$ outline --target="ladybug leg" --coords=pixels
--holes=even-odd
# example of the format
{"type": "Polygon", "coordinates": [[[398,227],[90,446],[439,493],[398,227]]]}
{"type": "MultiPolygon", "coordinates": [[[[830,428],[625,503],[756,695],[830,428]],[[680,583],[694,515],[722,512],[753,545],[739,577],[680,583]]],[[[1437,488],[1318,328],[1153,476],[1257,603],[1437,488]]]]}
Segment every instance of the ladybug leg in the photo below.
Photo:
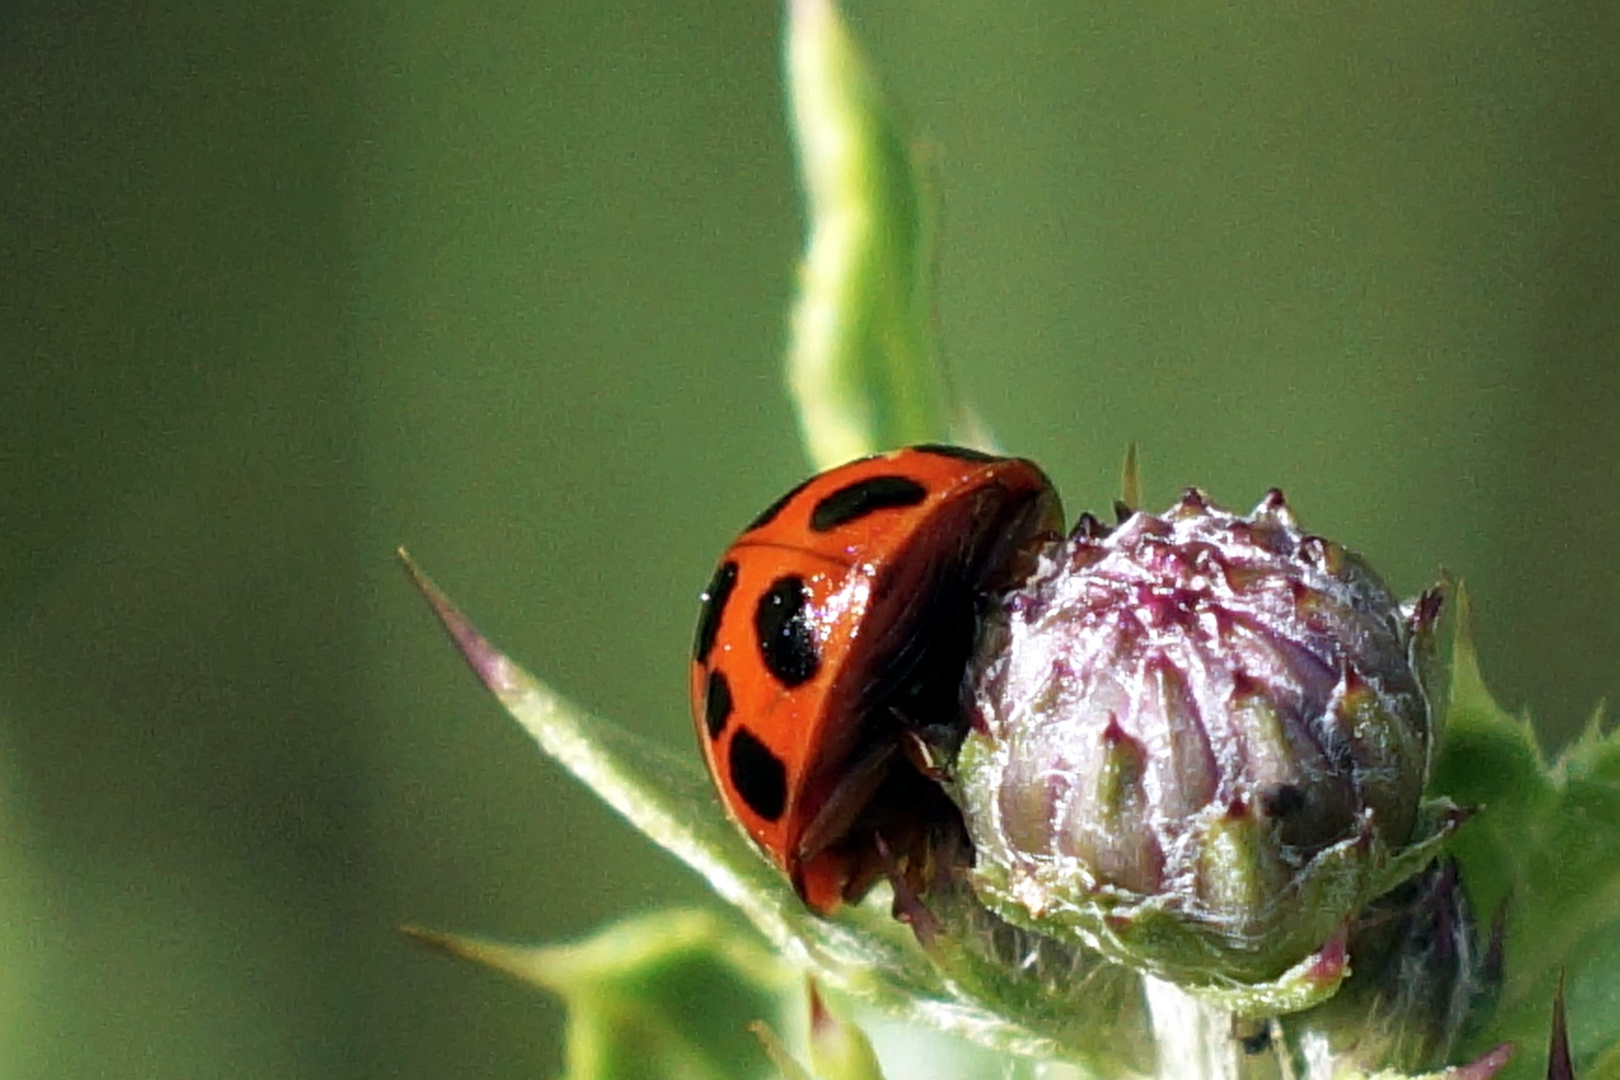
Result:
{"type": "Polygon", "coordinates": [[[884,872],[891,885],[893,893],[892,914],[894,918],[910,926],[920,946],[929,949],[943,931],[942,921],[927,907],[911,878],[918,859],[908,859],[907,872],[902,872],[882,835],[877,833],[874,837],[874,847],[882,863],[884,872]]]}
{"type": "Polygon", "coordinates": [[[896,747],[892,741],[874,747],[843,770],[822,804],[800,835],[796,853],[799,860],[807,860],[826,850],[845,836],[868,805],[888,774],[896,747]]]}

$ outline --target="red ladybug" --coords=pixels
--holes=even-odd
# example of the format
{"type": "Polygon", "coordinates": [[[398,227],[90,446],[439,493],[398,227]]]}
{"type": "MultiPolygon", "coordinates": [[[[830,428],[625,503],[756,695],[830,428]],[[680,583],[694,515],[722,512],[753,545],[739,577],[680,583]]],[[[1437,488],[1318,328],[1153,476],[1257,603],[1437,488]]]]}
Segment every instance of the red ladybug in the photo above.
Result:
{"type": "Polygon", "coordinates": [[[962,731],[961,681],[975,632],[978,596],[1014,583],[1035,543],[1062,534],[1061,504],[1047,477],[1032,462],[930,444],[863,459],[818,474],[780,498],[749,524],[726,552],[702,597],[690,679],[693,715],[707,765],[729,813],[788,877],[805,904],[822,915],[863,894],[889,861],[913,866],[925,854],[931,825],[951,808],[909,748],[954,746],[962,731]]]}

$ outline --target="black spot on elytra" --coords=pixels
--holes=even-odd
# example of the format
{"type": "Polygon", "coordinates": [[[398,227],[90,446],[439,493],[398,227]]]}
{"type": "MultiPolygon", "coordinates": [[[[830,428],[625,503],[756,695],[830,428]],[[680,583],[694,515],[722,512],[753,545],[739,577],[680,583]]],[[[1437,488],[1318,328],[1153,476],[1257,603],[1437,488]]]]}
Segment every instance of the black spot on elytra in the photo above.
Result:
{"type": "Polygon", "coordinates": [[[919,444],[910,449],[917,451],[967,461],[988,463],[999,460],[996,456],[968,448],[944,444],[919,444]]]}
{"type": "Polygon", "coordinates": [[[776,579],[761,597],[754,612],[755,629],[762,658],[768,670],[785,687],[792,688],[812,679],[818,671],[820,658],[807,618],[805,584],[797,575],[785,575],[776,579]]]}
{"type": "Polygon", "coordinates": [[[705,723],[707,732],[711,741],[719,738],[724,730],[733,710],[733,700],[728,681],[722,672],[715,670],[710,672],[707,679],[705,697],[705,723]]]}
{"type": "Polygon", "coordinates": [[[701,596],[701,608],[694,641],[694,658],[698,664],[705,664],[714,645],[722,614],[736,583],[739,565],[734,561],[728,560],[719,567],[701,596]]]}
{"type": "Polygon", "coordinates": [[[786,770],[783,762],[747,729],[740,727],[732,737],[728,756],[731,787],[754,814],[768,822],[773,822],[782,816],[786,801],[786,770]]]}
{"type": "Polygon", "coordinates": [[[827,532],[880,510],[918,505],[927,498],[927,489],[912,479],[895,475],[880,475],[856,482],[834,491],[817,502],[810,515],[810,527],[817,532],[827,532]]]}
{"type": "Polygon", "coordinates": [[[805,480],[784,494],[768,506],[745,527],[744,532],[755,530],[768,524],[776,518],[786,506],[794,500],[800,493],[815,477],[805,480]]]}

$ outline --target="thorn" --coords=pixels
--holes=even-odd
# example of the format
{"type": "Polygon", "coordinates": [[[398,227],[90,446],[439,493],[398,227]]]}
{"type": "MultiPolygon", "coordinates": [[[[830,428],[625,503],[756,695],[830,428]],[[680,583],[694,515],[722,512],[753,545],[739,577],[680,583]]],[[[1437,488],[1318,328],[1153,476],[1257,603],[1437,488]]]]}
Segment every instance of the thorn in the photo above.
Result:
{"type": "Polygon", "coordinates": [[[1561,969],[1553,1004],[1551,1032],[1549,1042],[1547,1080],[1575,1080],[1569,1045],[1565,1010],[1564,973],[1561,969]]]}
{"type": "Polygon", "coordinates": [[[458,947],[458,939],[447,933],[432,930],[412,924],[402,924],[396,928],[400,934],[425,947],[451,955],[467,958],[465,951],[458,947]]]}
{"type": "Polygon", "coordinates": [[[1437,584],[1424,592],[1418,597],[1408,624],[1409,631],[1414,634],[1420,634],[1430,629],[1439,621],[1444,605],[1444,596],[1443,585],[1437,584]]]}
{"type": "Polygon", "coordinates": [[[1130,741],[1130,737],[1120,724],[1116,713],[1111,710],[1108,715],[1108,721],[1102,736],[1105,747],[1112,747],[1130,741]]]}
{"type": "Polygon", "coordinates": [[[1480,966],[1480,978],[1485,987],[1492,988],[1499,987],[1503,979],[1504,972],[1505,938],[1510,898],[1505,896],[1498,904],[1493,915],[1490,934],[1485,953],[1480,966]]]}
{"type": "Polygon", "coordinates": [[[1337,695],[1341,698],[1346,698],[1365,691],[1367,687],[1366,679],[1352,664],[1348,653],[1339,657],[1338,681],[1335,690],[1337,695]]]}
{"type": "Polygon", "coordinates": [[[1589,717],[1585,728],[1575,742],[1590,745],[1595,745],[1604,738],[1604,731],[1606,724],[1607,703],[1601,698],[1589,717]]]}
{"type": "Polygon", "coordinates": [[[396,552],[406,572],[474,673],[497,698],[517,692],[526,676],[473,627],[466,617],[419,567],[404,548],[400,547],[396,552]]]}
{"type": "Polygon", "coordinates": [[[1128,444],[1122,468],[1121,481],[1122,502],[1128,507],[1138,507],[1142,505],[1141,486],[1137,443],[1133,440],[1128,444]]]}
{"type": "Polygon", "coordinates": [[[1298,528],[1297,521],[1281,490],[1274,487],[1267,491],[1251,515],[1251,520],[1263,520],[1287,528],[1298,528]]]}
{"type": "Polygon", "coordinates": [[[1464,580],[1458,577],[1454,593],[1452,628],[1452,664],[1451,695],[1453,701],[1480,700],[1490,703],[1490,696],[1479,668],[1477,652],[1475,648],[1471,623],[1471,600],[1464,580]]]}
{"type": "Polygon", "coordinates": [[[834,1027],[835,1021],[825,1004],[816,981],[813,976],[806,976],[806,986],[810,1028],[813,1033],[823,1032],[834,1027]]]}
{"type": "Polygon", "coordinates": [[[1106,526],[1094,515],[1089,512],[1082,512],[1076,522],[1070,534],[1070,539],[1095,540],[1102,539],[1108,536],[1112,530],[1106,526]]]}
{"type": "Polygon", "coordinates": [[[1347,974],[1348,960],[1348,948],[1347,944],[1348,924],[1343,924],[1316,954],[1310,967],[1309,976],[1322,982],[1335,982],[1344,978],[1347,974]]]}

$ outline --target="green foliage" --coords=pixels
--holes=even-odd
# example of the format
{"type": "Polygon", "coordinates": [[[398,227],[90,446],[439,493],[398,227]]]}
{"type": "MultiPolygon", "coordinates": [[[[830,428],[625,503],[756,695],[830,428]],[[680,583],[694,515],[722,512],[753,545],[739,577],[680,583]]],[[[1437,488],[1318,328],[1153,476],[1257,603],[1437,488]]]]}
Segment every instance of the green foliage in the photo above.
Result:
{"type": "MultiPolygon", "coordinates": [[[[1507,933],[1503,984],[1495,1018],[1473,1041],[1477,1048],[1509,1038],[1525,1049],[1544,1045],[1559,975],[1566,972],[1573,1060],[1581,1080],[1612,1080],[1620,1076],[1620,1028],[1612,1018],[1620,1014],[1620,740],[1605,731],[1600,710],[1582,736],[1553,761],[1546,761],[1529,720],[1508,715],[1493,701],[1482,679],[1468,629],[1466,597],[1460,596],[1449,711],[1431,788],[1479,811],[1451,845],[1478,910],[1488,913],[1505,903],[1507,933]]],[[[1541,1076],[1536,1054],[1522,1052],[1502,1075],[1509,1080],[1541,1076]]]]}
{"type": "Polygon", "coordinates": [[[809,994],[809,1031],[807,1039],[811,1066],[808,1070],[795,1059],[768,1028],[756,1024],[756,1029],[785,1080],[883,1080],[881,1065],[869,1040],[861,1029],[828,1008],[812,984],[809,994]]]}
{"type": "Polygon", "coordinates": [[[571,705],[491,646],[437,588],[402,554],[415,581],[479,679],[549,756],[565,767],[643,833],[703,875],[715,892],[739,909],[781,954],[824,986],[905,1021],[952,1034],[1003,1053],[1088,1063],[1097,1075],[1119,1075],[1133,1048],[1121,1039],[1118,1025],[1131,1019],[1129,1011],[1099,1010],[1094,1014],[1056,1013],[1041,1000],[985,1000],[1006,978],[989,974],[978,980],[965,967],[960,978],[950,978],[917,947],[911,932],[878,907],[849,905],[831,920],[814,916],[726,818],[695,755],[677,755],[571,705]]]}
{"type": "Polygon", "coordinates": [[[533,948],[415,930],[409,932],[424,942],[503,971],[558,995],[567,1003],[569,1016],[564,1080],[728,1080],[765,1074],[766,1056],[744,1023],[748,1016],[774,1015],[791,981],[789,974],[758,942],[704,911],[670,911],[618,922],[579,944],[533,948]]]}
{"type": "MultiPolygon", "coordinates": [[[[1149,1053],[1132,977],[1110,964],[1075,973],[1087,996],[1081,1005],[949,943],[926,956],[907,930],[876,906],[850,906],[831,919],[813,917],[723,815],[695,754],[678,755],[574,708],[492,647],[413,566],[418,584],[478,676],[542,747],[642,832],[697,871],[759,930],[791,971],[806,972],[841,1000],[858,1002],[910,1024],[953,1034],[1001,1054],[1054,1063],[1053,1077],[1129,1077],[1149,1053]]],[[[931,218],[915,160],[831,0],[791,0],[787,76],[811,233],[793,323],[788,374],[809,456],[820,467],[902,443],[943,439],[985,444],[954,404],[934,353],[930,301],[931,218]]],[[[1506,975],[1495,1017],[1471,1036],[1475,1065],[1435,1075],[1459,1080],[1539,1077],[1555,983],[1567,972],[1576,1074],[1587,1080],[1620,1080],[1620,1036],[1607,1018],[1620,1013],[1620,744],[1595,717],[1586,735],[1549,766],[1528,723],[1505,715],[1484,690],[1462,613],[1444,739],[1432,775],[1431,793],[1480,810],[1451,844],[1478,910],[1508,903],[1506,975]],[[1506,1038],[1522,1048],[1504,1072],[1498,1044],[1506,1038]]],[[[450,950],[512,972],[561,994],[571,1007],[569,1078],[750,1075],[718,1063],[765,1059],[760,1046],[739,1050],[740,1024],[772,1015],[783,999],[783,967],[688,913],[617,925],[587,944],[559,949],[521,949],[448,937],[432,939],[450,950]],[[689,1014],[695,996],[709,1007],[689,1014]]],[[[817,1042],[813,1020],[808,1070],[766,1032],[764,1045],[786,1076],[835,1080],[878,1080],[876,1060],[858,1028],[829,1020],[817,1042]]],[[[1401,1080],[1396,1074],[1349,1072],[1331,1062],[1306,1074],[1313,1080],[1401,1080]]],[[[1133,452],[1126,466],[1126,498],[1139,501],[1133,452]]]]}
{"type": "MultiPolygon", "coordinates": [[[[949,954],[924,955],[904,928],[879,907],[851,905],[831,920],[810,915],[776,873],[725,819],[695,758],[677,755],[574,708],[489,645],[442,594],[407,561],[415,580],[477,675],[544,750],[651,838],[704,875],[716,892],[741,909],[788,963],[839,993],[912,1024],[953,1034],[997,1051],[1040,1060],[1070,1062],[1074,1078],[1133,1076],[1131,1039],[1142,1037],[1115,1006],[1076,1016],[1054,1034],[1050,1001],[1012,975],[960,965],[948,976],[949,954]]],[[[1571,1030],[1579,1076],[1591,1080],[1620,1076],[1620,1037],[1601,1021],[1616,992],[1620,914],[1606,900],[1620,888],[1620,749],[1595,727],[1548,771],[1525,724],[1502,713],[1484,691],[1466,634],[1459,634],[1448,738],[1435,773],[1435,791],[1484,808],[1464,830],[1456,851],[1481,900],[1515,896],[1500,1014],[1475,1039],[1480,1051],[1511,1038],[1524,1048],[1543,1040],[1557,972],[1567,967],[1577,1004],[1571,1030]]],[[[418,936],[552,990],[570,1003],[569,1080],[641,1076],[708,1077],[715,1061],[737,1062],[740,1025],[773,1013],[788,982],[777,962],[702,915],[668,913],[612,927],[583,946],[531,949],[441,935],[418,936]],[[695,998],[707,1004],[698,1015],[689,1010],[695,998]]],[[[822,1080],[868,1075],[869,1048],[857,1033],[835,1029],[813,1059],[822,1080]]],[[[1533,1055],[1521,1052],[1502,1074],[1483,1069],[1433,1075],[1534,1078],[1540,1067],[1533,1055]]],[[[1101,1006],[1112,994],[1103,983],[1094,1000],[1101,1006]]],[[[1398,1080],[1398,1073],[1377,1073],[1366,1080],[1398,1080]]],[[[1357,1080],[1364,1074],[1338,1071],[1340,1080],[1357,1080]]]]}
{"type": "Polygon", "coordinates": [[[804,441],[812,462],[820,469],[882,449],[952,437],[963,438],[933,343],[931,295],[931,221],[926,193],[914,157],[882,97],[878,83],[831,0],[796,0],[788,6],[787,82],[809,229],[787,360],[788,381],[798,408],[804,441]]]}

